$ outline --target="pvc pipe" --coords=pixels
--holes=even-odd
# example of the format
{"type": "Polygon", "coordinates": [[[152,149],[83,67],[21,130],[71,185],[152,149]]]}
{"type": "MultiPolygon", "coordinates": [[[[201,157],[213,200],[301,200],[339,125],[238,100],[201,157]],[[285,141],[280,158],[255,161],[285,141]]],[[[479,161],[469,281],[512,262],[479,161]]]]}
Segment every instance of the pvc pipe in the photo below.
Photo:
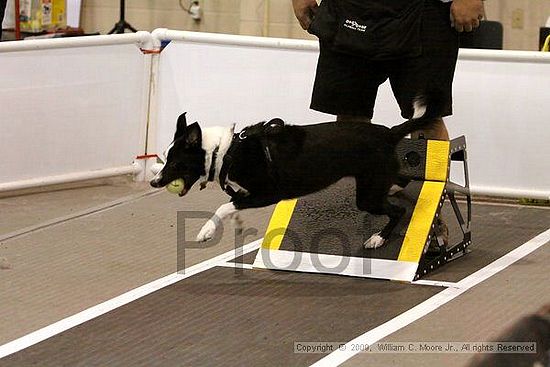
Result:
{"type": "Polygon", "coordinates": [[[134,163],[134,164],[127,166],[104,169],[89,171],[72,173],[54,176],[50,176],[4,183],[0,183],[0,192],[19,190],[44,186],[58,184],[103,178],[111,177],[129,174],[138,174],[142,169],[138,164],[134,163]]]}
{"type": "Polygon", "coordinates": [[[459,59],[462,60],[483,61],[510,62],[546,63],[550,63],[550,54],[537,51],[524,51],[502,50],[467,49],[459,49],[459,59]]]}
{"type": "Polygon", "coordinates": [[[145,31],[138,31],[140,32],[122,34],[75,37],[60,38],[27,40],[21,41],[12,41],[0,43],[0,53],[9,52],[15,52],[40,50],[98,46],[129,44],[136,44],[142,48],[152,48],[153,40],[151,34],[145,31]]]}
{"type": "Polygon", "coordinates": [[[199,43],[255,47],[302,50],[318,51],[319,46],[317,41],[267,37],[247,36],[221,34],[200,32],[178,31],[161,28],[155,29],[152,33],[153,39],[159,43],[166,40],[181,41],[199,43]]]}
{"type": "Polygon", "coordinates": [[[166,38],[166,32],[169,30],[166,28],[156,28],[151,32],[152,40],[155,49],[160,49],[161,43],[161,41],[168,40],[170,39],[166,38]]]}
{"type": "Polygon", "coordinates": [[[517,189],[507,188],[474,186],[469,188],[472,195],[495,197],[518,199],[523,198],[529,199],[550,200],[550,191],[530,190],[517,189]]]}
{"type": "MultiPolygon", "coordinates": [[[[164,28],[159,28],[152,31],[153,42],[158,42],[168,40],[201,43],[272,48],[304,50],[309,51],[319,51],[318,41],[280,38],[232,35],[200,32],[195,32],[171,30],[164,28]]],[[[497,61],[519,62],[550,63],[550,54],[537,51],[488,50],[476,49],[460,49],[459,54],[459,59],[464,60],[497,61]]]]}

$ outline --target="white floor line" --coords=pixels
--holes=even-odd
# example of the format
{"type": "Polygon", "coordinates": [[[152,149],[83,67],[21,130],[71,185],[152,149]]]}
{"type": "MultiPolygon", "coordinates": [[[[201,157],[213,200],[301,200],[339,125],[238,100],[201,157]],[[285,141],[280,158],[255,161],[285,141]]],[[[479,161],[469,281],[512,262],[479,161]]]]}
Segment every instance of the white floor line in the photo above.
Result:
{"type": "Polygon", "coordinates": [[[421,280],[423,279],[411,282],[411,284],[419,285],[432,286],[442,287],[451,288],[459,288],[459,287],[458,283],[452,282],[443,281],[431,280],[421,280]]]}
{"type": "Polygon", "coordinates": [[[225,263],[219,264],[218,266],[231,268],[235,268],[239,269],[240,268],[250,270],[254,269],[252,264],[238,263],[231,262],[227,262],[225,263]]]}
{"type": "MultiPolygon", "coordinates": [[[[134,289],[116,297],[71,316],[49,325],[43,328],[0,346],[0,358],[10,355],[31,346],[60,333],[106,313],[138,299],[158,290],[164,288],[184,279],[208,270],[214,267],[227,262],[235,257],[235,249],[232,250],[190,267],[185,270],[185,273],[173,273],[157,280],[134,289]]],[[[246,254],[259,248],[263,239],[259,239],[238,249],[240,254],[246,254]]]]}
{"type": "Polygon", "coordinates": [[[353,351],[351,346],[355,344],[371,345],[404,327],[414,322],[461,295],[468,290],[508,267],[517,261],[528,255],[550,241],[550,229],[549,229],[483,268],[467,277],[457,283],[458,288],[448,288],[387,322],[357,337],[346,344],[345,350],[340,349],[329,354],[312,365],[310,367],[338,366],[356,355],[359,351],[353,351]]]}

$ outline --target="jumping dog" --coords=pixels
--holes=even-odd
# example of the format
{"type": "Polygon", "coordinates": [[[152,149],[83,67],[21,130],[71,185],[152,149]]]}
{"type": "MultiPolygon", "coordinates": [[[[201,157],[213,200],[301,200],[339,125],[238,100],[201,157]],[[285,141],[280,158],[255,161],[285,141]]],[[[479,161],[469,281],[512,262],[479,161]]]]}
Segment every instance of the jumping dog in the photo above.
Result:
{"type": "Polygon", "coordinates": [[[409,134],[427,127],[439,118],[437,110],[418,98],[414,104],[414,117],[392,128],[361,122],[330,122],[301,126],[286,125],[282,120],[277,119],[247,127],[239,133],[234,133],[234,127],[201,128],[197,122],[188,125],[185,113],[179,116],[173,142],[168,148],[164,168],[149,182],[153,187],[160,188],[177,179],[184,179],[184,186],[179,194],[183,197],[198,180],[203,187],[208,182],[217,181],[223,190],[231,196],[230,202],[220,206],[213,217],[203,226],[196,241],[207,241],[213,237],[220,221],[228,217],[233,217],[241,210],[272,205],[282,200],[296,198],[321,190],[345,177],[354,177],[356,184],[356,204],[359,210],[375,215],[387,215],[390,221],[380,232],[370,237],[364,244],[365,249],[381,247],[406,211],[388,201],[388,192],[398,177],[399,165],[395,151],[397,143],[409,134]]]}

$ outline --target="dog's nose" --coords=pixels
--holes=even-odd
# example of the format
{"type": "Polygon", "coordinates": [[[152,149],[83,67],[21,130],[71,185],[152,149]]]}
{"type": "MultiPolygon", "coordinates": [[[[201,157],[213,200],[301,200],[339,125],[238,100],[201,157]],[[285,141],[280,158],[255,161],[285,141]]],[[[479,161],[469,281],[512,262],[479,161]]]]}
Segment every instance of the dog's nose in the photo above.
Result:
{"type": "Polygon", "coordinates": [[[163,179],[162,171],[160,171],[155,174],[155,176],[151,179],[150,184],[151,186],[155,188],[160,188],[166,185],[166,184],[163,179]]]}

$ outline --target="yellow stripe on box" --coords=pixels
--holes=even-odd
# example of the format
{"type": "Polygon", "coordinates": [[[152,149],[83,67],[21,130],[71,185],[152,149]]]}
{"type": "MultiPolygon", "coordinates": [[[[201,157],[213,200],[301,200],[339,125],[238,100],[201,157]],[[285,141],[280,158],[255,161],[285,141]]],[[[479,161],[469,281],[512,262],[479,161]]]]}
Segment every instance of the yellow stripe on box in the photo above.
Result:
{"type": "Polygon", "coordinates": [[[548,35],[541,50],[543,52],[550,52],[550,35],[548,35]]]}
{"type": "Polygon", "coordinates": [[[448,172],[449,158],[450,142],[448,141],[428,140],[427,149],[425,180],[432,181],[446,181],[448,172]]]}
{"type": "Polygon", "coordinates": [[[280,247],[297,202],[297,198],[292,200],[287,200],[279,202],[276,207],[271,218],[262,244],[262,248],[272,250],[278,250],[280,247]]]}
{"type": "Polygon", "coordinates": [[[423,252],[426,241],[431,229],[432,222],[437,212],[438,208],[445,185],[445,182],[439,182],[425,181],[423,185],[412,215],[400,252],[398,257],[398,261],[419,262],[423,252]]]}

